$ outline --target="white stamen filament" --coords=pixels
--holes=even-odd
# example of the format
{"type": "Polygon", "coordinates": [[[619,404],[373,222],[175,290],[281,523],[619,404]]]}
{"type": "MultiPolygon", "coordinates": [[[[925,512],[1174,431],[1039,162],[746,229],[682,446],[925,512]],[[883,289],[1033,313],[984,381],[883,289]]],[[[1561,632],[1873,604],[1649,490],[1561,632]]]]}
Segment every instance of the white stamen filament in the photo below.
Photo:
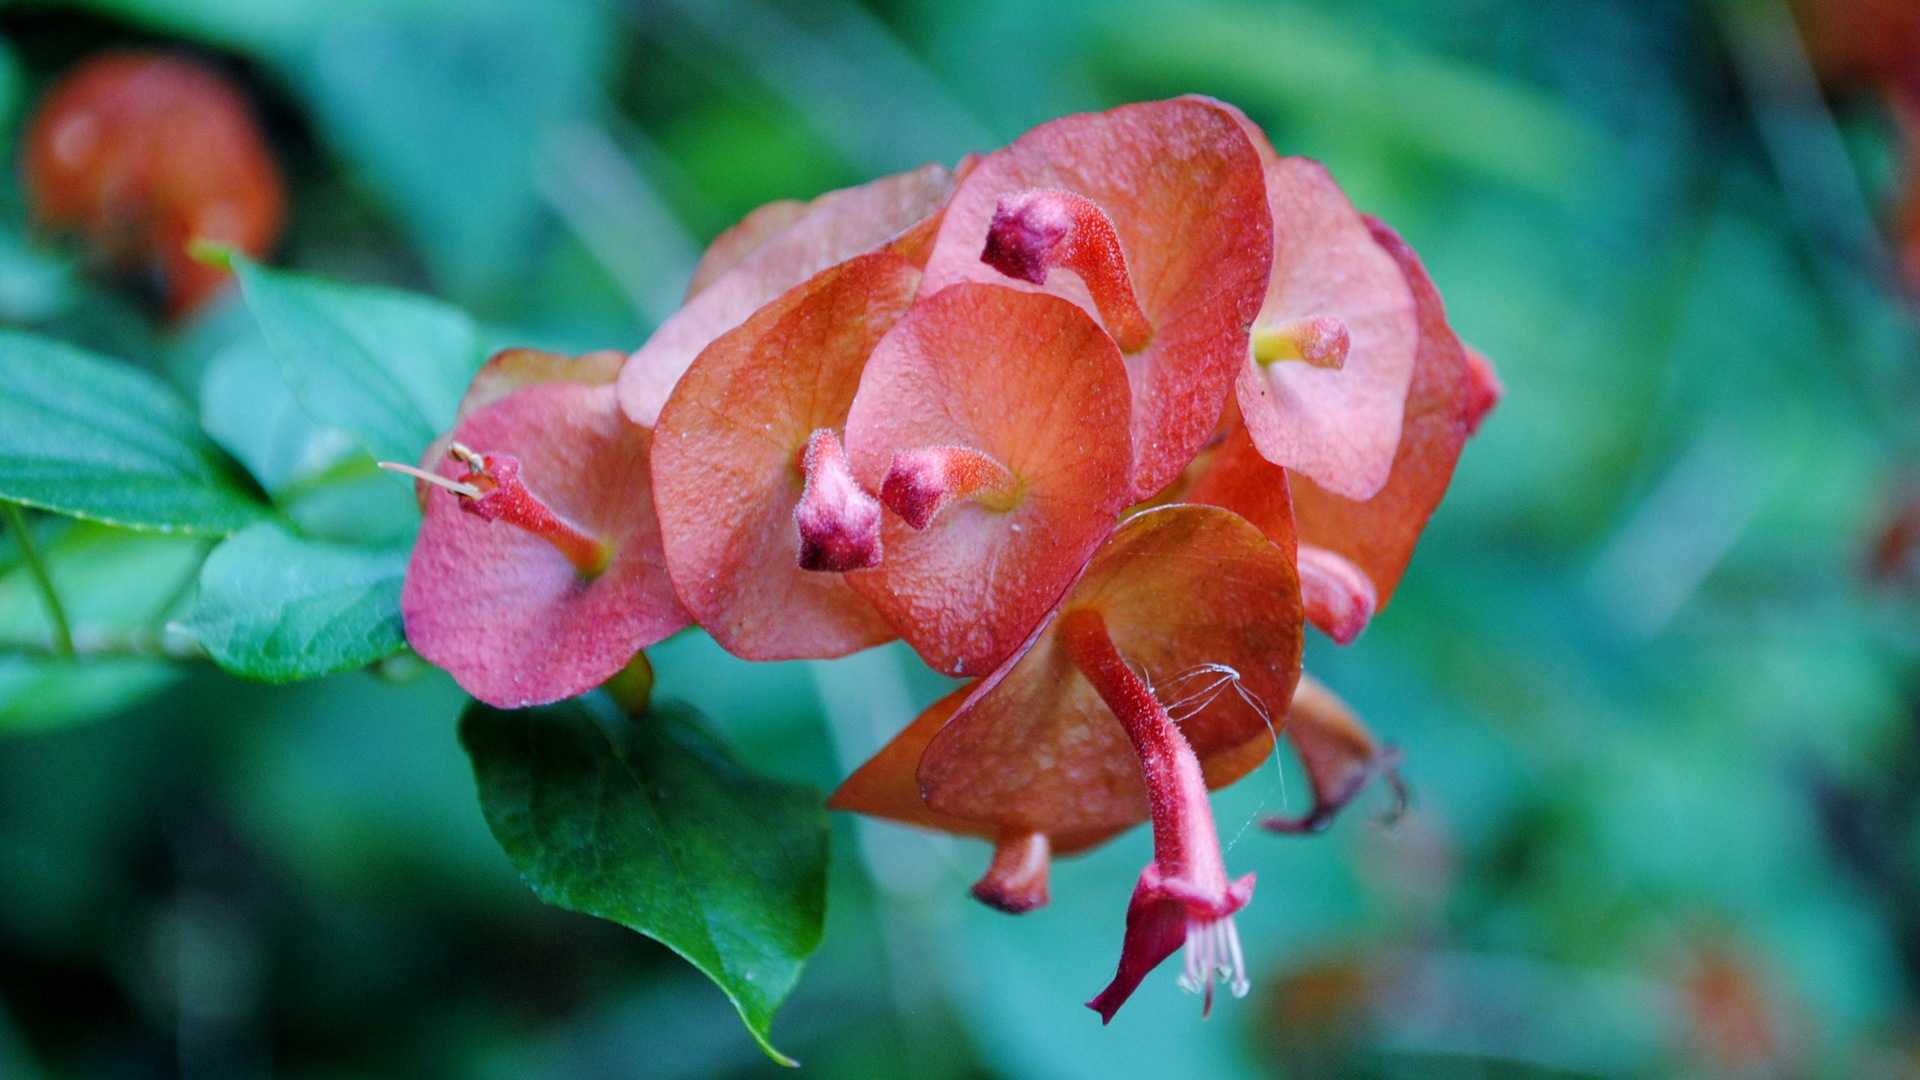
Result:
{"type": "Polygon", "coordinates": [[[380,468],[410,476],[443,487],[467,499],[478,499],[483,493],[480,488],[471,484],[452,480],[440,475],[402,464],[382,461],[377,463],[380,468]]]}
{"type": "Polygon", "coordinates": [[[1244,958],[1234,919],[1230,915],[1215,919],[1189,918],[1184,954],[1184,969],[1177,984],[1188,993],[1204,993],[1203,1017],[1210,1009],[1215,978],[1222,980],[1235,998],[1245,997],[1251,986],[1245,971],[1244,958]]]}

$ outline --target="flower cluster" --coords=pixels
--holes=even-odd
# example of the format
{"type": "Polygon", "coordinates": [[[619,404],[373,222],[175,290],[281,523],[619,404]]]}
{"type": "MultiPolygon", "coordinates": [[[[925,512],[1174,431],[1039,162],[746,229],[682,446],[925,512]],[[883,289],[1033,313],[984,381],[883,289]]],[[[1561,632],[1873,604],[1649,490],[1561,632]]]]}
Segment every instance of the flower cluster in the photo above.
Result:
{"type": "Polygon", "coordinates": [[[991,840],[994,855],[974,895],[1012,913],[1047,903],[1049,862],[1151,819],[1154,850],[1129,906],[1119,972],[1090,1005],[1109,1020],[1148,972],[1184,945],[1189,989],[1247,988],[1234,914],[1251,899],[1254,876],[1228,876],[1207,795],[1258,767],[1282,732],[1302,758],[1316,801],[1304,818],[1266,822],[1273,831],[1313,831],[1396,760],[1329,691],[1300,676],[1304,622],[1347,643],[1388,600],[1471,432],[1501,392],[1489,366],[1455,337],[1420,262],[1389,228],[1356,212],[1319,164],[1281,156],[1239,111],[1209,99],[1184,98],[1056,119],[992,154],[758,210],[713,243],[681,308],[631,357],[503,352],[475,378],[456,425],[417,469],[425,518],[401,601],[410,643],[482,700],[507,708],[558,700],[602,683],[645,647],[694,622],[746,660],[835,657],[901,637],[936,671],[973,680],[928,709],[833,795],[833,806],[991,840]]]}

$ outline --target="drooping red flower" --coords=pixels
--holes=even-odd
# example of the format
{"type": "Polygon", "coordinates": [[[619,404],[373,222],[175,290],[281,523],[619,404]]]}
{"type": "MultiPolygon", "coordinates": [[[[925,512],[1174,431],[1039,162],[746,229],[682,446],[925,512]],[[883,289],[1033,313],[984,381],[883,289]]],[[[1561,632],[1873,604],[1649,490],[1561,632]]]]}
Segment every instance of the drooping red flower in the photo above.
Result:
{"type": "Polygon", "coordinates": [[[679,382],[661,412],[653,453],[654,487],[669,573],[689,612],[725,649],[753,660],[838,656],[894,637],[885,619],[834,570],[870,564],[879,557],[880,508],[834,460],[867,357],[912,301],[921,274],[907,259],[878,252],[838,264],[791,290],[706,348],[679,382]],[[856,516],[843,503],[848,499],[870,503],[869,529],[845,536],[834,529],[856,516]],[[814,527],[808,513],[826,524],[814,527]]]}
{"type": "Polygon", "coordinates": [[[620,401],[632,420],[651,429],[672,390],[700,352],[722,334],[745,322],[756,310],[830,266],[863,253],[883,248],[918,264],[924,262],[933,230],[953,190],[954,174],[936,163],[820,196],[797,211],[785,203],[757,212],[717,239],[698,269],[686,304],[658,327],[650,339],[630,357],[620,377],[620,401]]]}
{"type": "Polygon", "coordinates": [[[1284,833],[1313,833],[1326,828],[1337,815],[1377,779],[1385,779],[1395,802],[1388,818],[1399,815],[1406,802],[1406,791],[1397,773],[1401,755],[1396,748],[1381,744],[1348,705],[1316,679],[1302,675],[1288,712],[1285,734],[1302,762],[1314,800],[1307,812],[1296,817],[1270,816],[1261,822],[1265,830],[1284,833]]]}
{"type": "Polygon", "coordinates": [[[1112,340],[1078,308],[1060,298],[989,285],[963,284],[919,300],[882,340],[869,359],[845,426],[853,476],[892,508],[881,531],[886,557],[846,578],[932,667],[949,675],[978,675],[989,671],[1023,642],[1074,580],[1129,500],[1128,398],[1124,365],[1112,340]]]}
{"type": "Polygon", "coordinates": [[[400,600],[408,641],[424,658],[448,671],[465,690],[488,704],[510,708],[546,703],[587,691],[618,672],[641,649],[685,626],[690,620],[671,590],[650,495],[649,432],[624,418],[611,385],[552,382],[524,386],[471,413],[456,426],[448,456],[422,463],[437,480],[429,495],[400,600]]]}
{"type": "Polygon", "coordinates": [[[281,178],[246,100],[223,76],[189,59],[149,51],[125,50],[97,55],[68,74],[47,94],[30,123],[23,155],[23,179],[33,218],[44,227],[81,233],[115,268],[157,271],[169,316],[180,319],[203,307],[227,281],[227,271],[192,258],[188,245],[200,240],[263,258],[274,245],[282,228],[284,196],[281,178]]]}
{"type": "Polygon", "coordinates": [[[1188,98],[1139,104],[1049,121],[980,161],[953,196],[931,253],[921,291],[926,298],[957,282],[987,282],[1052,293],[1073,300],[1099,319],[1124,352],[1132,391],[1133,498],[1146,499],[1173,480],[1208,438],[1248,353],[1250,329],[1272,268],[1273,230],[1259,158],[1234,116],[1215,102],[1188,98]]]}
{"type": "Polygon", "coordinates": [[[1006,910],[1026,910],[1045,902],[1047,857],[1086,849],[1150,817],[1155,823],[1155,859],[1137,889],[1120,974],[1096,1006],[1109,1018],[1146,972],[1187,941],[1198,989],[1232,956],[1231,913],[1245,902],[1252,882],[1226,880],[1205,792],[1243,777],[1269,755],[1274,740],[1273,711],[1290,700],[1299,674],[1301,615],[1292,561],[1245,520],[1218,508],[1182,504],[1145,511],[1120,524],[1050,619],[1021,652],[980,683],[937,704],[841,787],[831,805],[951,831],[991,837],[996,857],[974,894],[1006,910]]]}

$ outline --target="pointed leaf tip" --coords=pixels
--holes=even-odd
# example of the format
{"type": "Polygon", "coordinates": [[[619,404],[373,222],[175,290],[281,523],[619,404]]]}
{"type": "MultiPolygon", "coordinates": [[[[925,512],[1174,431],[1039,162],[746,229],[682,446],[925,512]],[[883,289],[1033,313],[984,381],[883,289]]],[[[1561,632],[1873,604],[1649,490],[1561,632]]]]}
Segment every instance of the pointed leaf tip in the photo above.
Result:
{"type": "Polygon", "coordinates": [[[533,890],[545,903],[617,922],[668,946],[708,976],[731,1000],[753,1038],[770,1057],[785,1066],[798,1064],[770,1044],[772,1016],[796,984],[805,958],[821,943],[829,837],[819,794],[808,787],[759,777],[744,769],[695,712],[678,705],[658,705],[632,720],[599,694],[550,706],[510,712],[475,703],[461,719],[460,738],[472,761],[483,812],[496,839],[533,890]]]}

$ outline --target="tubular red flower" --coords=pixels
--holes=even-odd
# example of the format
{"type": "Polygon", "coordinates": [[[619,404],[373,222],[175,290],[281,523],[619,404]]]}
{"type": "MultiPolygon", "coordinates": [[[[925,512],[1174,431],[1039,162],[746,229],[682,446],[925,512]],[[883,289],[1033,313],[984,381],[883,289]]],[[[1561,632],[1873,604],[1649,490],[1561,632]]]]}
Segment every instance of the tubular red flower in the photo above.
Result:
{"type": "Polygon", "coordinates": [[[1021,914],[1046,905],[1049,901],[1048,886],[1051,850],[1047,834],[1036,832],[1007,833],[996,839],[992,860],[985,874],[971,889],[971,894],[983,903],[1009,914],[1021,914]]]}
{"type": "Polygon", "coordinates": [[[1377,606],[1377,594],[1373,583],[1360,568],[1339,554],[1307,544],[1299,544],[1298,561],[1303,601],[1309,621],[1321,629],[1338,645],[1349,645],[1367,626],[1377,606]]]}
{"type": "Polygon", "coordinates": [[[1101,319],[1123,351],[1132,354],[1144,349],[1154,336],[1151,322],[1142,310],[1112,220],[1096,204],[1072,192],[1038,189],[1001,196],[996,206],[980,260],[1009,277],[1036,285],[1046,285],[1050,269],[1059,268],[1074,271],[1086,288],[1101,319]]]}
{"type": "Polygon", "coordinates": [[[1010,509],[1018,494],[1018,483],[1004,465],[978,450],[965,447],[942,446],[896,452],[881,486],[880,501],[917,531],[927,529],[941,509],[956,499],[975,497],[1002,510],[1010,509]]]}
{"type": "Polygon", "coordinates": [[[1088,1004],[1108,1022],[1149,972],[1184,943],[1189,955],[1183,986],[1206,994],[1204,1009],[1210,1010],[1215,974],[1227,978],[1233,995],[1245,996],[1248,984],[1232,917],[1251,897],[1255,875],[1228,882],[1199,759],[1166,711],[1114,647],[1101,614],[1087,609],[1072,609],[1060,616],[1059,632],[1067,654],[1118,719],[1139,758],[1151,809],[1155,858],[1143,872],[1129,906],[1122,955],[1114,981],[1088,1004]]]}
{"type": "Polygon", "coordinates": [[[584,577],[592,578],[605,570],[611,552],[607,544],[561,518],[521,481],[519,459],[506,453],[477,453],[455,441],[448,456],[468,467],[467,475],[460,483],[478,493],[473,495],[453,487],[461,510],[488,522],[498,522],[514,526],[549,543],[584,577]]]}
{"type": "Polygon", "coordinates": [[[800,539],[797,563],[802,570],[840,572],[873,567],[882,560],[880,503],[854,480],[838,438],[829,429],[819,429],[809,439],[805,453],[805,487],[793,513],[800,539]]]}

